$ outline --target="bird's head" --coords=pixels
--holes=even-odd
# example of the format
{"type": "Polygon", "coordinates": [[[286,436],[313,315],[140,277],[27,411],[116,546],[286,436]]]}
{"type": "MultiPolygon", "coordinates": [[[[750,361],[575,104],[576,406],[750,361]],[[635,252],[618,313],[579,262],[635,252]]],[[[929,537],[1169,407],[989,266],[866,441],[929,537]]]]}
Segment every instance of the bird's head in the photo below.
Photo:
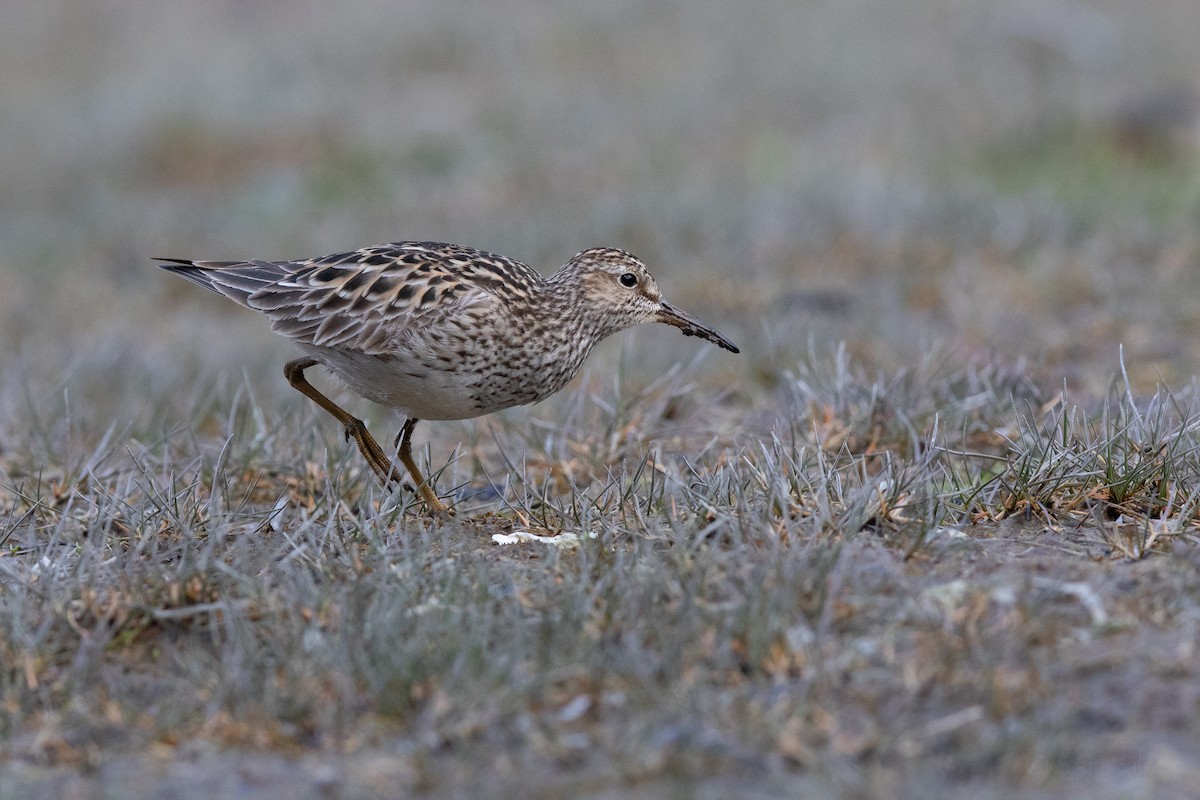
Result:
{"type": "Polygon", "coordinates": [[[714,329],[663,300],[658,286],[641,260],[622,250],[610,248],[592,248],[576,255],[561,268],[551,280],[562,279],[569,281],[582,293],[586,313],[599,324],[601,338],[637,324],[657,322],[676,326],[687,336],[698,336],[734,353],[740,352],[733,343],[714,329]]]}

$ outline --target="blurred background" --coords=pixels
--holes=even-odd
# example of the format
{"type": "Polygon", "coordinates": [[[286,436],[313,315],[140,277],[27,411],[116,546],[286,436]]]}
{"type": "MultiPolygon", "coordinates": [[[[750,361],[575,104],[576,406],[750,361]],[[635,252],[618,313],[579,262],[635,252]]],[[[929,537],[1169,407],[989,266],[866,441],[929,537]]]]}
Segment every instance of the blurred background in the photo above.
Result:
{"type": "MultiPolygon", "coordinates": [[[[841,341],[871,369],[893,372],[930,347],[991,360],[1026,363],[1050,385],[1101,393],[1118,370],[1118,345],[1137,387],[1188,383],[1200,364],[1198,224],[1200,220],[1200,5],[1193,0],[761,0],[757,2],[501,2],[235,0],[169,3],[140,0],[8,2],[0,44],[0,333],[5,425],[44,412],[69,394],[97,420],[139,413],[136,397],[172,401],[242,380],[271,398],[289,395],[278,366],[294,352],[260,318],[154,268],[150,257],[293,259],[405,238],[451,241],[505,253],[548,273],[585,246],[623,246],[646,260],[673,301],[716,324],[744,348],[741,359],[707,357],[699,379],[768,389],[811,351],[827,352],[841,341]]],[[[665,327],[621,336],[599,358],[625,357],[649,375],[697,349],[665,327]]],[[[188,409],[180,407],[160,421],[177,425],[188,409]]]]}

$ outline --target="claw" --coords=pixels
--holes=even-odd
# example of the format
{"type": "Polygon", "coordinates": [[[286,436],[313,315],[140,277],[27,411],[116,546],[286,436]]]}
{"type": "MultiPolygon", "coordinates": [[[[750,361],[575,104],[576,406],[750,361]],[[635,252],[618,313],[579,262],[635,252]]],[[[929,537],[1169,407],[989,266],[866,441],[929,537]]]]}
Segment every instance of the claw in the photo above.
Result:
{"type": "Polygon", "coordinates": [[[365,423],[356,418],[353,418],[344,425],[344,438],[347,443],[353,440],[357,442],[363,434],[367,433],[365,423]]]}

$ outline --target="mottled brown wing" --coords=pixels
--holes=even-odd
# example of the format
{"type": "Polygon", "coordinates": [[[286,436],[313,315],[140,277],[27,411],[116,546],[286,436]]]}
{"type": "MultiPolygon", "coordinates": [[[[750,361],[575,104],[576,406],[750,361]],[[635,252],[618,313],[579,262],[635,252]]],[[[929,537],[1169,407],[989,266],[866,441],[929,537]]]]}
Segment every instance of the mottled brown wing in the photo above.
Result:
{"type": "Polygon", "coordinates": [[[372,354],[386,353],[392,337],[437,326],[439,320],[451,320],[468,309],[485,314],[497,301],[527,297],[541,276],[525,264],[498,255],[458,245],[430,242],[398,242],[306,260],[283,262],[251,261],[227,262],[160,259],[162,267],[269,317],[274,331],[306,344],[353,349],[372,354]]]}
{"type": "MultiPolygon", "coordinates": [[[[485,313],[506,293],[525,290],[541,276],[522,263],[468,248],[435,243],[404,242],[282,265],[287,274],[254,290],[245,303],[272,319],[272,329],[297,341],[324,347],[353,349],[370,354],[387,353],[390,340],[411,330],[436,328],[440,320],[451,320],[468,310],[485,313]]],[[[256,277],[244,268],[235,272],[237,281],[245,283],[256,277]]]]}

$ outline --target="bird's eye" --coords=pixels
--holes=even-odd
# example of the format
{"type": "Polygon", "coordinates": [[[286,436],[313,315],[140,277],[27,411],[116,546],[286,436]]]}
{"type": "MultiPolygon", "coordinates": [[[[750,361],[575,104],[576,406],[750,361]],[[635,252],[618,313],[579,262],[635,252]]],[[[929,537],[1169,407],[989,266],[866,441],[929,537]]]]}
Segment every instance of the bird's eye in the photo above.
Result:
{"type": "Polygon", "coordinates": [[[620,276],[619,281],[623,286],[631,288],[637,285],[638,279],[636,275],[632,273],[625,273],[620,276]]]}

